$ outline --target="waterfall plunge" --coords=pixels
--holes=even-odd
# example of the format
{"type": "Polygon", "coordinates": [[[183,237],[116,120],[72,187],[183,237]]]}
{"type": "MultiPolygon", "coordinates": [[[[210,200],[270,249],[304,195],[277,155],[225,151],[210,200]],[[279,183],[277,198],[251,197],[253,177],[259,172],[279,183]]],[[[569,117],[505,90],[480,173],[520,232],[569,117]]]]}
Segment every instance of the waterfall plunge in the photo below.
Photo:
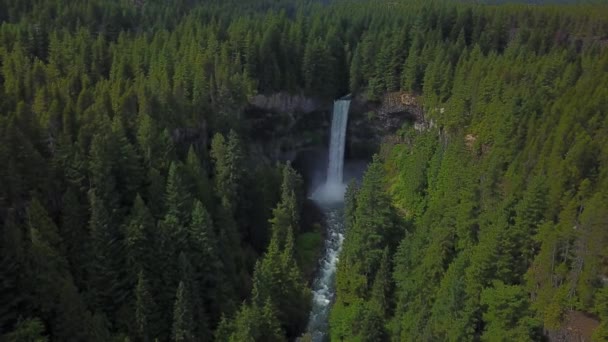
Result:
{"type": "Polygon", "coordinates": [[[334,101],[329,153],[329,161],[327,173],[327,178],[325,184],[315,191],[313,195],[313,199],[320,202],[339,202],[343,201],[345,189],[343,182],[343,172],[345,148],[346,132],[348,117],[348,113],[350,106],[351,99],[341,99],[334,101]]]}

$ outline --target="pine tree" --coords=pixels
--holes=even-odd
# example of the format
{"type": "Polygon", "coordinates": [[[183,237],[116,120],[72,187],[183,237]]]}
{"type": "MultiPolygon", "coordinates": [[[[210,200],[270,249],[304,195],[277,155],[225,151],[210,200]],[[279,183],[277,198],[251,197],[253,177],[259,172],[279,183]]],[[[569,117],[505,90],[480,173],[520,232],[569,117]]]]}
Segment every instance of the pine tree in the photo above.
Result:
{"type": "Polygon", "coordinates": [[[188,178],[187,182],[189,191],[192,194],[206,206],[204,207],[210,207],[212,204],[212,189],[209,180],[207,171],[203,167],[192,145],[189,147],[185,168],[188,178]]]}
{"type": "Polygon", "coordinates": [[[55,301],[54,316],[50,319],[52,332],[52,337],[62,340],[95,340],[90,331],[81,328],[84,326],[89,327],[92,323],[92,318],[88,310],[86,302],[68,274],[62,279],[57,279],[53,281],[60,288],[52,290],[57,292],[51,294],[55,301]]]}
{"type": "Polygon", "coordinates": [[[389,249],[385,247],[380,264],[380,267],[377,272],[372,286],[371,295],[371,301],[373,306],[377,307],[378,313],[384,318],[389,314],[391,302],[391,273],[389,255],[389,249]]]}
{"type": "MultiPolygon", "coordinates": [[[[237,279],[243,262],[242,256],[238,251],[238,247],[241,241],[241,236],[238,225],[235,219],[235,214],[239,203],[238,198],[238,194],[241,184],[243,170],[242,167],[242,153],[238,137],[234,131],[230,131],[228,141],[220,134],[216,134],[212,140],[211,149],[211,156],[214,162],[215,169],[214,180],[214,185],[215,193],[219,200],[219,205],[215,208],[217,220],[216,225],[219,232],[218,237],[220,250],[226,250],[237,251],[236,253],[221,253],[222,263],[225,268],[228,279],[233,279],[229,282],[233,284],[237,291],[242,286],[237,279]]],[[[230,305],[230,301],[227,301],[226,305],[230,305]]]]}
{"type": "Polygon", "coordinates": [[[357,204],[356,199],[359,188],[357,181],[353,179],[349,183],[346,190],[345,194],[344,205],[345,206],[344,211],[344,219],[345,229],[348,230],[355,226],[355,216],[356,208],[357,204]]]}
{"type": "Polygon", "coordinates": [[[256,305],[260,306],[269,301],[276,306],[277,316],[288,336],[298,336],[303,328],[310,303],[310,296],[301,275],[294,258],[294,239],[293,220],[299,221],[299,215],[297,211],[290,213],[294,206],[288,204],[295,202],[294,190],[288,191],[294,184],[294,174],[288,165],[284,170],[284,182],[283,187],[285,196],[278,205],[273,212],[272,227],[273,234],[267,252],[256,265],[253,280],[253,300],[256,305]]]}
{"type": "Polygon", "coordinates": [[[593,338],[599,341],[604,340],[608,337],[608,288],[604,288],[599,290],[596,294],[595,305],[595,311],[599,316],[602,322],[599,326],[594,333],[593,338]]]}
{"type": "Polygon", "coordinates": [[[155,327],[157,310],[156,305],[143,271],[140,271],[135,289],[135,319],[137,335],[141,340],[145,342],[153,340],[155,336],[154,331],[158,331],[156,325],[155,327]]]}
{"type": "Polygon", "coordinates": [[[45,328],[43,322],[38,318],[32,318],[34,319],[21,320],[17,325],[13,331],[4,336],[7,342],[46,342],[50,340],[45,334],[45,328]]]}
{"type": "Polygon", "coordinates": [[[167,209],[167,215],[175,217],[181,225],[186,225],[189,221],[189,216],[191,212],[192,204],[192,200],[190,194],[184,184],[181,175],[181,168],[174,162],[170,165],[167,182],[165,198],[165,202],[167,209]]]}
{"type": "Polygon", "coordinates": [[[201,309],[211,308],[210,312],[220,312],[222,302],[226,294],[226,290],[228,287],[228,281],[222,271],[222,263],[218,254],[218,241],[213,228],[213,223],[209,214],[205,209],[200,201],[196,201],[193,210],[191,223],[189,227],[189,231],[190,242],[189,253],[196,268],[196,280],[200,287],[201,309]]]}
{"type": "Polygon", "coordinates": [[[345,258],[356,260],[363,260],[362,265],[364,274],[375,274],[379,266],[382,255],[382,250],[381,246],[388,244],[394,239],[396,233],[394,229],[393,221],[393,215],[390,202],[384,193],[383,174],[382,165],[377,157],[369,166],[364,176],[362,184],[356,198],[355,224],[349,232],[352,244],[345,244],[345,258]]]}
{"type": "MultiPolygon", "coordinates": [[[[91,183],[91,187],[94,188],[95,195],[108,209],[111,212],[119,207],[119,192],[117,188],[117,184],[113,170],[114,152],[112,146],[110,134],[106,132],[104,126],[104,131],[97,133],[92,139],[90,150],[90,155],[88,165],[90,175],[89,179],[91,183]]],[[[112,220],[116,218],[113,215],[112,220]]]]}
{"type": "Polygon", "coordinates": [[[117,228],[112,224],[110,215],[106,207],[93,191],[90,191],[89,198],[91,205],[90,229],[94,256],[91,267],[91,292],[93,300],[97,308],[101,309],[105,314],[110,315],[114,313],[120,305],[124,304],[128,294],[128,286],[127,279],[124,275],[124,260],[121,259],[124,253],[121,241],[122,239],[117,228]]]}
{"type": "Polygon", "coordinates": [[[183,342],[194,341],[195,337],[193,331],[193,323],[192,304],[189,297],[187,289],[183,281],[180,281],[177,290],[173,314],[172,340],[178,342],[183,342]]]}
{"type": "Polygon", "coordinates": [[[82,340],[88,338],[88,332],[78,328],[89,324],[85,305],[72,279],[67,261],[60,251],[51,243],[53,234],[58,236],[57,229],[54,225],[41,205],[34,199],[28,210],[28,218],[29,236],[31,240],[31,247],[29,251],[29,259],[32,269],[32,277],[30,281],[36,285],[33,289],[33,295],[36,299],[36,305],[42,314],[43,318],[49,322],[54,337],[64,340],[82,340]]]}
{"type": "Polygon", "coordinates": [[[356,334],[359,340],[368,342],[379,341],[383,341],[387,340],[387,335],[386,330],[384,326],[384,320],[381,313],[374,309],[364,309],[360,322],[360,326],[355,330],[357,334],[356,334]]]}
{"type": "Polygon", "coordinates": [[[207,317],[205,307],[201,297],[202,292],[195,269],[191,263],[187,254],[182,252],[180,253],[178,262],[179,264],[180,277],[185,287],[186,294],[189,299],[192,317],[192,325],[191,330],[196,339],[206,339],[209,334],[207,326],[207,317]]]}
{"type": "Polygon", "coordinates": [[[290,218],[290,222],[289,224],[296,235],[299,231],[299,220],[301,207],[304,199],[302,193],[303,185],[303,181],[300,175],[293,169],[289,163],[283,167],[283,178],[281,188],[281,203],[286,209],[290,218]]]}
{"type": "Polygon", "coordinates": [[[79,193],[74,186],[69,186],[62,199],[62,204],[63,208],[61,218],[60,232],[65,246],[66,254],[75,283],[79,287],[83,287],[88,273],[87,266],[91,260],[89,232],[87,222],[88,218],[87,211],[87,205],[82,203],[79,197],[79,193]]]}
{"type": "Polygon", "coordinates": [[[23,232],[15,220],[15,213],[14,209],[9,209],[5,220],[2,226],[2,238],[0,258],[0,297],[4,303],[0,308],[0,327],[5,331],[13,326],[19,318],[17,313],[29,311],[28,304],[30,288],[26,287],[29,271],[26,267],[27,263],[25,251],[27,247],[23,232]]]}
{"type": "Polygon", "coordinates": [[[420,41],[417,34],[415,37],[408,51],[409,51],[403,67],[403,70],[401,82],[401,89],[407,91],[416,91],[420,85],[421,81],[421,67],[420,58],[421,50],[420,41]]]}
{"type": "Polygon", "coordinates": [[[42,239],[58,252],[60,253],[64,250],[63,246],[63,242],[59,234],[58,228],[48,215],[46,210],[35,196],[31,202],[27,212],[28,222],[30,229],[36,229],[40,234],[42,239]]]}
{"type": "Polygon", "coordinates": [[[137,195],[125,228],[126,260],[130,275],[133,279],[133,283],[135,283],[137,275],[144,270],[147,272],[154,267],[153,260],[154,262],[155,244],[156,242],[154,238],[155,222],[149,210],[146,206],[141,197],[137,195]]]}
{"type": "Polygon", "coordinates": [[[274,310],[270,302],[267,302],[261,307],[255,304],[246,304],[241,307],[233,321],[223,320],[220,324],[216,336],[217,340],[233,342],[246,341],[264,341],[275,342],[286,341],[280,327],[280,323],[276,317],[274,310]]]}
{"type": "Polygon", "coordinates": [[[242,162],[243,156],[239,138],[235,132],[231,131],[227,140],[220,134],[216,134],[212,140],[211,149],[211,155],[215,164],[215,178],[214,176],[216,194],[219,196],[221,205],[225,207],[230,213],[234,213],[238,204],[238,193],[243,171],[242,166],[242,162]]]}
{"type": "Polygon", "coordinates": [[[116,186],[122,195],[123,201],[128,203],[134,198],[137,191],[141,187],[143,176],[143,171],[140,163],[140,159],[136,152],[135,148],[131,144],[127,138],[124,126],[121,119],[117,114],[112,123],[112,146],[116,154],[114,164],[114,169],[116,173],[116,186]]]}
{"type": "Polygon", "coordinates": [[[362,58],[359,51],[360,51],[358,46],[353,55],[353,56],[350,68],[349,81],[349,88],[352,93],[358,92],[360,88],[363,84],[362,67],[362,58]]]}
{"type": "Polygon", "coordinates": [[[166,183],[165,179],[158,170],[154,168],[150,168],[148,172],[148,185],[145,191],[145,198],[147,201],[148,206],[151,212],[155,219],[159,219],[162,218],[166,208],[164,199],[166,187],[166,183]]]}
{"type": "Polygon", "coordinates": [[[487,325],[481,340],[495,341],[498,340],[534,340],[538,338],[539,330],[538,322],[531,317],[528,307],[529,305],[527,297],[523,290],[520,286],[509,286],[497,281],[492,288],[485,289],[481,295],[481,303],[488,306],[488,309],[484,315],[484,320],[487,325]]]}

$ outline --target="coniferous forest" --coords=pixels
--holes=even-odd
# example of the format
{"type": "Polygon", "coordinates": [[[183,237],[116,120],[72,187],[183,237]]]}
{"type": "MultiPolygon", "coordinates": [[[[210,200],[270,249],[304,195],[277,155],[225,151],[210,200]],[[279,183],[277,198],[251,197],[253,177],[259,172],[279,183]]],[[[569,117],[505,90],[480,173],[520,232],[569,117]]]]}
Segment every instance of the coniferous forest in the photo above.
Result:
{"type": "Polygon", "coordinates": [[[331,341],[543,341],[567,326],[572,316],[581,315],[596,323],[588,333],[596,341],[608,341],[608,5],[599,0],[583,4],[543,4],[434,0],[174,0],[0,0],[0,341],[311,341],[306,329],[312,298],[309,279],[324,232],[311,223],[306,180],[292,163],[264,154],[255,137],[261,132],[245,109],[253,96],[283,92],[329,101],[348,94],[376,103],[389,93],[410,94],[423,110],[424,125],[406,121],[398,131],[387,134],[361,180],[349,183],[344,200],[345,237],[337,268],[336,295],[328,321],[331,341]]]}

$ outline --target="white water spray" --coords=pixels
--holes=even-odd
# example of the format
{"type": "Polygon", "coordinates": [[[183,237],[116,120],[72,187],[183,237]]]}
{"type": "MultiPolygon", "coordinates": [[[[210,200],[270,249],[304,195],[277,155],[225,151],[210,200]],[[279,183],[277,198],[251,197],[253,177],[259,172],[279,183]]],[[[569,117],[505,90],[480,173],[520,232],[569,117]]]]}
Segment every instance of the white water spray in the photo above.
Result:
{"type": "Polygon", "coordinates": [[[334,102],[329,153],[329,159],[326,183],[314,192],[312,198],[319,202],[327,202],[331,203],[338,202],[342,202],[344,197],[345,187],[343,183],[344,160],[347,124],[348,120],[348,115],[351,99],[339,99],[334,102]]]}

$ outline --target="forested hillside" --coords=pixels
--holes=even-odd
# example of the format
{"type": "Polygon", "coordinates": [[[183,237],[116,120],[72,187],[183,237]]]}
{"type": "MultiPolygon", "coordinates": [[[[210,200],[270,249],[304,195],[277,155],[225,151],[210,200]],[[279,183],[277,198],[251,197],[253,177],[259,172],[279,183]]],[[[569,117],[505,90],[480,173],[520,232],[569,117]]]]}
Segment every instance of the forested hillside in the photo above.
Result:
{"type": "MultiPolygon", "coordinates": [[[[541,340],[544,328],[548,333],[559,328],[573,310],[596,314],[603,321],[593,337],[600,342],[608,339],[607,321],[608,269],[608,101],[608,62],[606,20],[590,21],[589,11],[572,15],[574,8],[530,9],[501,7],[486,11],[462,9],[450,18],[450,9],[423,10],[406,32],[405,46],[365,50],[378,52],[355,54],[351,68],[351,87],[375,94],[398,89],[418,93],[428,122],[422,130],[406,125],[369,167],[361,185],[351,184],[346,199],[346,238],[338,269],[337,298],[330,323],[332,340],[363,341],[439,341],[450,340],[517,341],[541,340]],[[391,60],[389,52],[406,50],[393,69],[366,69],[362,66],[391,60]]],[[[371,38],[358,45],[357,52],[382,40],[371,38]]],[[[379,37],[391,37],[396,31],[386,27],[379,37]]]]}
{"type": "Polygon", "coordinates": [[[608,8],[604,6],[486,6],[448,1],[185,1],[136,0],[36,1],[4,0],[0,2],[0,190],[0,336],[7,341],[272,341],[293,340],[304,332],[311,300],[298,243],[306,233],[301,215],[305,200],[302,179],[290,165],[277,164],[252,146],[257,132],[243,111],[251,96],[283,91],[330,99],[352,92],[374,102],[387,92],[402,91],[416,96],[428,120],[421,131],[408,124],[380,150],[360,185],[350,186],[345,205],[347,233],[338,271],[337,300],[331,316],[331,335],[336,341],[539,340],[544,329],[558,329],[570,309],[594,314],[602,321],[595,338],[608,339],[608,48],[608,8]]]}

